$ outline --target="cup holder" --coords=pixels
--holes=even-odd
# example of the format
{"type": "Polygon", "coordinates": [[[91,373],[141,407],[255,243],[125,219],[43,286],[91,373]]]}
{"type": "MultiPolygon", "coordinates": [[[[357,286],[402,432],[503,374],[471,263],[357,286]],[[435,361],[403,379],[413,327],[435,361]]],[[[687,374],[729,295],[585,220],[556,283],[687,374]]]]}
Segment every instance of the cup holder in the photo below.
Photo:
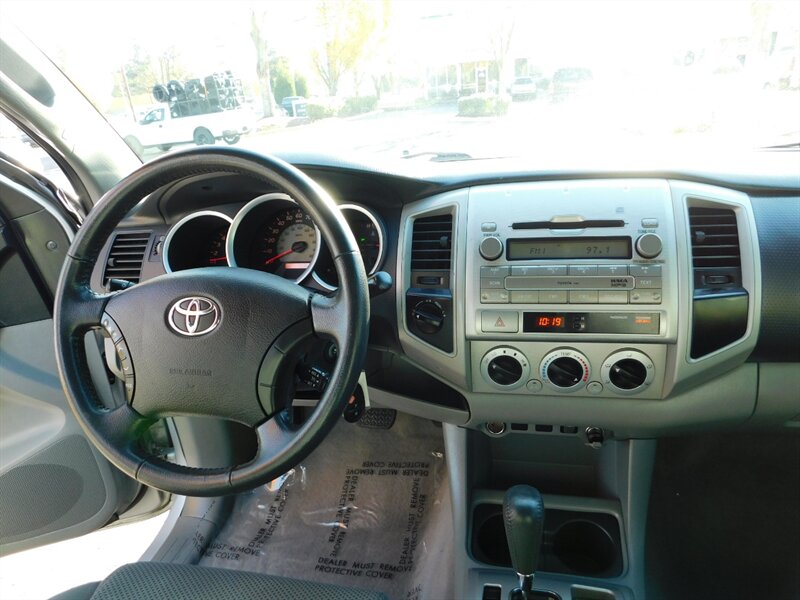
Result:
{"type": "Polygon", "coordinates": [[[476,523],[476,537],[474,546],[477,559],[484,563],[501,566],[510,565],[511,561],[503,519],[501,513],[498,512],[485,516],[480,523],[476,523]]]}
{"type": "MultiPolygon", "coordinates": [[[[546,509],[544,532],[538,571],[603,578],[621,575],[623,565],[619,526],[616,517],[607,513],[591,513],[554,509],[546,509]]],[[[472,556],[480,563],[508,568],[511,564],[501,507],[496,504],[479,504],[474,509],[471,542],[472,556]]]]}
{"type": "Polygon", "coordinates": [[[616,557],[616,546],[611,536],[605,529],[593,522],[585,520],[574,520],[562,524],[555,532],[552,538],[552,554],[571,571],[591,576],[602,575],[613,567],[616,557]]]}

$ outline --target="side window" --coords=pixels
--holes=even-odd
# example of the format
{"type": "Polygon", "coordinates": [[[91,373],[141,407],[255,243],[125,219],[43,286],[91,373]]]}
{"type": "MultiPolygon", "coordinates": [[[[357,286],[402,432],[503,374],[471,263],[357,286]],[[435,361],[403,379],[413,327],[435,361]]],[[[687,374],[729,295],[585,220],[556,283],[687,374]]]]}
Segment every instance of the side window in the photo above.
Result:
{"type": "Polygon", "coordinates": [[[74,198],[76,194],[71,184],[59,166],[46,151],[42,148],[26,133],[0,112],[0,152],[24,166],[28,170],[43,176],[74,198]]]}
{"type": "Polygon", "coordinates": [[[147,124],[155,122],[163,121],[164,117],[164,109],[156,109],[151,111],[147,114],[142,122],[143,124],[147,124]]]}

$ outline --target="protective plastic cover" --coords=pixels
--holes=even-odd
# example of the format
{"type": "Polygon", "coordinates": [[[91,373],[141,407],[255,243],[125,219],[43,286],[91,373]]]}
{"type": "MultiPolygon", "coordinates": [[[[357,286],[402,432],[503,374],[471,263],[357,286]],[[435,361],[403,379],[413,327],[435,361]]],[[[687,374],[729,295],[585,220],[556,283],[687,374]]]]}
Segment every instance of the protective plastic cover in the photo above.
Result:
{"type": "Polygon", "coordinates": [[[391,429],[372,428],[340,422],[322,445],[302,464],[272,483],[237,497],[234,513],[201,558],[201,565],[245,570],[382,591],[390,598],[412,600],[453,597],[452,517],[441,429],[429,421],[399,414],[391,429]]]}

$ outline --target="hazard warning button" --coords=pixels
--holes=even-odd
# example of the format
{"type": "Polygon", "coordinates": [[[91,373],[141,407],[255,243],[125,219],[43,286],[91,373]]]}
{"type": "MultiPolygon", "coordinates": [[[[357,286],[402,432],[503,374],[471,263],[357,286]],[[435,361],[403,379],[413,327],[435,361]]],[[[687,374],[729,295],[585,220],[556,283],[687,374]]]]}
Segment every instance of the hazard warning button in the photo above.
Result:
{"type": "Polygon", "coordinates": [[[519,330],[519,313],[514,311],[499,311],[485,310],[481,312],[481,331],[487,332],[517,333],[519,330]]]}

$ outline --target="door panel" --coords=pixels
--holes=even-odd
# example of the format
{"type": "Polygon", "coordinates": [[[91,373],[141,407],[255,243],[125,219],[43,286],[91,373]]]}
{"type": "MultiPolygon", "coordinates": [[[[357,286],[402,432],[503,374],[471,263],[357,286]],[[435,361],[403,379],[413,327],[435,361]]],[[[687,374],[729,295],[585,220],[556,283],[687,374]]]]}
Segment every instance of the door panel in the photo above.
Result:
{"type": "MultiPolygon", "coordinates": [[[[55,357],[51,308],[59,267],[65,255],[72,234],[47,199],[5,176],[0,176],[0,381],[0,544],[0,555],[85,534],[105,525],[130,504],[139,491],[139,484],[120,473],[90,446],[70,410],[59,381],[55,357]]],[[[100,351],[94,339],[86,341],[91,360],[102,366],[100,351]]],[[[109,400],[113,397],[101,367],[101,396],[109,400]]]]}

